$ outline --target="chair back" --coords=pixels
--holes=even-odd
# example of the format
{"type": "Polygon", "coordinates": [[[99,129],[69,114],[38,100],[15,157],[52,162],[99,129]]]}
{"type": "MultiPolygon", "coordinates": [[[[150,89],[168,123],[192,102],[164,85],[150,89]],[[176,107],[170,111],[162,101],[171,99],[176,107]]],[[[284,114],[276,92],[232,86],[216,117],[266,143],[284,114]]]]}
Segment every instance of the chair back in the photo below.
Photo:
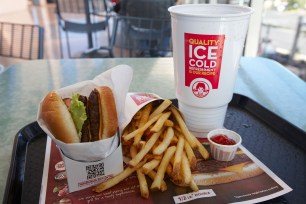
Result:
{"type": "Polygon", "coordinates": [[[95,15],[97,15],[102,16],[100,15],[108,16],[112,9],[111,8],[112,6],[110,1],[106,0],[91,0],[91,6],[90,4],[92,12],[95,15]]]}
{"type": "Polygon", "coordinates": [[[55,1],[56,5],[56,12],[58,15],[71,14],[84,14],[85,8],[84,0],[57,0],[55,1]]]}
{"type": "Polygon", "coordinates": [[[170,18],[170,13],[169,15],[168,8],[171,6],[175,5],[176,0],[121,0],[120,12],[119,13],[120,15],[129,16],[139,17],[156,18],[170,18]]]}
{"type": "Polygon", "coordinates": [[[78,47],[78,45],[72,43],[69,33],[72,32],[72,33],[87,34],[87,42],[88,46],[84,51],[97,47],[100,42],[97,39],[100,31],[107,31],[107,43],[109,44],[110,39],[109,28],[110,8],[108,4],[107,5],[108,0],[55,0],[56,6],[56,11],[58,23],[60,29],[58,30],[59,34],[61,57],[64,58],[64,49],[67,49],[68,58],[73,56],[73,54],[70,47],[78,47]],[[64,33],[65,35],[66,46],[61,37],[64,33]]]}
{"type": "Polygon", "coordinates": [[[4,22],[0,22],[0,55],[5,57],[9,57],[29,60],[36,59],[43,59],[44,37],[44,29],[38,25],[22,24],[4,22]]]}
{"type": "Polygon", "coordinates": [[[60,26],[66,31],[77,32],[81,33],[94,32],[104,30],[108,26],[109,14],[109,10],[105,0],[56,0],[56,14],[57,14],[60,26]]]}
{"type": "Polygon", "coordinates": [[[113,49],[113,57],[157,57],[172,56],[171,26],[171,20],[167,18],[162,19],[160,18],[147,18],[143,17],[123,16],[116,16],[114,19],[114,24],[111,45],[112,43],[113,49]]]}
{"type": "MultiPolygon", "coordinates": [[[[164,19],[170,19],[170,14],[168,11],[169,7],[174,5],[175,4],[175,0],[122,0],[121,3],[121,8],[120,15],[127,16],[142,18],[164,19]]],[[[150,21],[142,21],[142,24],[139,24],[139,21],[134,21],[134,19],[130,19],[130,24],[137,24],[138,27],[147,28],[154,28],[159,29],[159,26],[155,20],[154,25],[146,24],[150,21]]]]}
{"type": "Polygon", "coordinates": [[[64,13],[71,14],[82,14],[86,13],[84,12],[88,4],[90,10],[94,12],[92,13],[100,14],[106,11],[110,11],[109,5],[108,5],[106,0],[55,0],[56,6],[56,12],[59,14],[66,14],[64,13]]]}
{"type": "Polygon", "coordinates": [[[112,17],[113,23],[110,47],[99,47],[101,48],[88,52],[91,54],[86,53],[86,56],[105,56],[104,50],[110,51],[109,57],[159,57],[172,56],[171,26],[171,19],[168,10],[169,6],[175,5],[175,0],[120,0],[120,10],[118,15],[112,17]]]}

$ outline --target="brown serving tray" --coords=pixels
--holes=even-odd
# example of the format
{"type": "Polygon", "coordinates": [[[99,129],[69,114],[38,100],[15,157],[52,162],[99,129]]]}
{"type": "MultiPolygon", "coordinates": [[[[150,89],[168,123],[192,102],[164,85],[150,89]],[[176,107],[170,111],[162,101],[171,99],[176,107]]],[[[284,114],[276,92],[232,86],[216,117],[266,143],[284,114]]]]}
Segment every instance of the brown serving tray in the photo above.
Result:
{"type": "MultiPolygon", "coordinates": [[[[306,199],[306,181],[305,176],[306,168],[306,133],[268,110],[252,100],[244,96],[235,93],[228,109],[224,126],[239,133],[243,139],[242,145],[246,148],[294,190],[280,197],[264,202],[265,204],[288,203],[304,203],[306,199]]],[[[44,162],[47,135],[46,135],[35,121],[19,130],[16,135],[13,150],[11,164],[7,180],[3,203],[30,203],[34,204],[39,202],[40,193],[44,162]]],[[[172,100],[175,105],[177,105],[177,100],[172,100]]]]}

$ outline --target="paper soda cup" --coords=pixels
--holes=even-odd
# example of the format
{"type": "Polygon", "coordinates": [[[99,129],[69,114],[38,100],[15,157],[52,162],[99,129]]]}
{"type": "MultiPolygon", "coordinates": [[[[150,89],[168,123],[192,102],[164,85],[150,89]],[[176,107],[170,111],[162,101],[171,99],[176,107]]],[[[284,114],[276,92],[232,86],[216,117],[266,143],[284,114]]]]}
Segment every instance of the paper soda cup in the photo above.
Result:
{"type": "Polygon", "coordinates": [[[223,127],[224,120],[228,104],[232,98],[235,81],[248,27],[250,15],[254,12],[252,8],[243,6],[224,4],[186,4],[169,7],[169,11],[171,14],[173,49],[174,71],[175,78],[176,96],[179,102],[179,109],[183,114],[187,125],[190,131],[194,133],[197,137],[205,137],[210,130],[223,127]]]}

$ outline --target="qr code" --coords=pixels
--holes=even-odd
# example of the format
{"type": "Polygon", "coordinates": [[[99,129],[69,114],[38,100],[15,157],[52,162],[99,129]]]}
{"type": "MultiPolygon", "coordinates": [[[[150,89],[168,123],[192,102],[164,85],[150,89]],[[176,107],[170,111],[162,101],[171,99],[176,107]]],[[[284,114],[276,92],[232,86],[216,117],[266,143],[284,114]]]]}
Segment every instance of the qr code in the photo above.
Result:
{"type": "Polygon", "coordinates": [[[90,165],[86,166],[87,178],[88,180],[91,179],[105,175],[104,168],[104,163],[97,163],[99,164],[90,165]]]}

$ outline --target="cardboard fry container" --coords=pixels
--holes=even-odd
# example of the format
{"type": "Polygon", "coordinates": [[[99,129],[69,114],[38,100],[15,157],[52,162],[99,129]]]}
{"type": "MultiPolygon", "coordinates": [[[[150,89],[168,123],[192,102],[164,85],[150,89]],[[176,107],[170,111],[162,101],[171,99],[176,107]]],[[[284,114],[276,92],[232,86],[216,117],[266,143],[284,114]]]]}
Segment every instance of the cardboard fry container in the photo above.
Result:
{"type": "MultiPolygon", "coordinates": [[[[56,139],[49,130],[46,123],[41,116],[41,102],[38,109],[37,121],[40,126],[46,133],[57,145],[60,150],[66,169],[69,192],[77,191],[96,185],[105,181],[123,171],[123,163],[122,150],[119,129],[115,135],[109,138],[93,142],[77,143],[66,144],[56,139]]],[[[93,89],[98,86],[107,86],[112,89],[115,100],[118,119],[119,128],[124,120],[124,113],[125,97],[128,91],[129,86],[132,79],[133,71],[128,65],[119,65],[97,76],[92,80],[84,81],[56,90],[57,93],[63,98],[71,97],[73,93],[78,93],[87,97],[93,89]]]]}
{"type": "MultiPolygon", "coordinates": [[[[126,128],[133,118],[134,115],[142,108],[148,104],[154,101],[158,101],[158,99],[161,103],[164,99],[157,95],[153,93],[140,92],[136,92],[132,93],[131,92],[126,95],[125,106],[125,119],[120,128],[120,130],[121,134],[124,130],[126,128]]],[[[171,105],[171,106],[177,109],[181,115],[182,115],[178,109],[172,104],[171,105]]]]}

